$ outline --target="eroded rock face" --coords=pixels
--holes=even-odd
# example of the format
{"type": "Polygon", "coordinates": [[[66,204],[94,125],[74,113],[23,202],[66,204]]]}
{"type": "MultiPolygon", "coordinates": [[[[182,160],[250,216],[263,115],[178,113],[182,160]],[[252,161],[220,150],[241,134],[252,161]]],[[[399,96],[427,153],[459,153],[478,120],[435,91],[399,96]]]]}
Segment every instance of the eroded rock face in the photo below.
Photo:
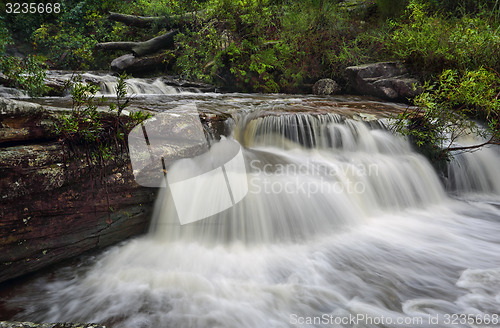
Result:
{"type": "Polygon", "coordinates": [[[115,159],[107,161],[104,166],[98,170],[90,170],[84,158],[64,152],[53,129],[54,120],[60,113],[46,110],[40,105],[0,98],[0,282],[41,268],[56,262],[73,257],[86,251],[107,246],[144,232],[147,228],[151,214],[152,205],[156,197],[156,189],[141,187],[134,181],[128,153],[115,150],[115,159]]]}
{"type": "Polygon", "coordinates": [[[334,80],[327,78],[323,79],[321,79],[316,82],[313,86],[312,90],[315,95],[329,95],[336,94],[340,93],[341,90],[339,86],[334,80]]]}
{"type": "Polygon", "coordinates": [[[106,168],[102,170],[103,179],[97,176],[98,172],[91,172],[83,160],[76,158],[70,160],[70,164],[65,168],[62,150],[57,142],[41,145],[23,145],[4,148],[0,149],[0,186],[1,190],[0,209],[1,224],[0,245],[0,281],[39,269],[55,262],[75,256],[89,250],[104,247],[142,233],[146,230],[151,213],[151,205],[155,198],[155,189],[139,187],[134,181],[126,153],[122,155],[115,161],[108,163],[106,168]]]}
{"type": "Polygon", "coordinates": [[[392,101],[406,101],[419,93],[419,81],[409,76],[405,67],[400,62],[381,62],[378,63],[347,67],[346,72],[352,91],[357,94],[373,96],[392,101]]]}

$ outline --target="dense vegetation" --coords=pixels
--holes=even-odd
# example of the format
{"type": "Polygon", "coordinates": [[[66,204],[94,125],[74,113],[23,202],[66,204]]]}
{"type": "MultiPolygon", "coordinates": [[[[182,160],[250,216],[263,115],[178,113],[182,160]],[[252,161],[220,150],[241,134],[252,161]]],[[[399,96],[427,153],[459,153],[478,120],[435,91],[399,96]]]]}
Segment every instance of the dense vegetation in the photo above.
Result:
{"type": "Polygon", "coordinates": [[[164,16],[196,11],[204,18],[188,24],[177,37],[177,46],[174,51],[175,63],[172,68],[174,72],[183,76],[220,84],[234,82],[239,90],[272,92],[301,90],[303,85],[324,77],[343,80],[343,70],[346,66],[381,60],[399,59],[405,62],[423,79],[436,79],[444,69],[473,70],[483,67],[499,71],[500,62],[499,5],[497,0],[470,0],[457,3],[449,0],[402,0],[350,1],[358,5],[350,5],[349,1],[327,0],[209,0],[205,1],[153,0],[104,1],[94,0],[65,0],[60,14],[43,15],[29,14],[21,15],[3,14],[0,26],[0,47],[15,38],[17,48],[36,55],[39,60],[56,69],[106,69],[116,54],[95,51],[94,47],[99,42],[114,41],[143,40],[165,32],[160,25],[146,29],[133,28],[106,19],[109,11],[139,15],[164,16]]]}
{"type": "Polygon", "coordinates": [[[255,92],[300,92],[319,78],[331,77],[345,86],[344,67],[382,60],[401,60],[424,84],[424,93],[412,101],[421,109],[401,116],[412,123],[399,128],[400,132],[410,135],[418,146],[438,145],[445,149],[451,149],[450,145],[442,145],[444,136],[450,134],[450,129],[465,131],[479,128],[463,123],[467,117],[485,121],[493,133],[492,142],[496,142],[498,134],[500,82],[500,0],[466,0],[458,2],[451,0],[379,0],[365,1],[309,0],[298,1],[286,0],[129,0],[123,1],[101,0],[65,0],[60,15],[3,15],[0,25],[0,52],[15,39],[17,49],[37,56],[29,56],[22,60],[7,56],[0,58],[0,69],[18,86],[27,89],[34,95],[43,93],[41,68],[45,65],[53,68],[70,69],[107,69],[110,61],[120,53],[97,52],[94,48],[98,42],[136,40],[145,40],[166,32],[162,25],[154,25],[147,29],[133,28],[107,19],[108,11],[147,16],[169,16],[189,12],[198,13],[199,18],[185,25],[176,37],[176,49],[167,51],[169,56],[163,68],[183,77],[221,85],[233,86],[236,90],[255,92]]]}

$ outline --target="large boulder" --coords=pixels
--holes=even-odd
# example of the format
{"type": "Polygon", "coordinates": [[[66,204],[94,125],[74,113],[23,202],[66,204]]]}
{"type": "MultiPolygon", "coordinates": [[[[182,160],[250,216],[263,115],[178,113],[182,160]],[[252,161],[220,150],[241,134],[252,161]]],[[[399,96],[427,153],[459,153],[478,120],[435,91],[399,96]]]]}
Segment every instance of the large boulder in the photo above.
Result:
{"type": "Polygon", "coordinates": [[[339,93],[341,90],[339,86],[334,80],[327,78],[323,79],[321,79],[316,82],[313,86],[312,91],[313,89],[313,94],[318,95],[330,95],[339,93]]]}
{"type": "Polygon", "coordinates": [[[139,73],[145,73],[155,71],[164,66],[164,62],[166,58],[167,58],[165,54],[153,55],[154,56],[136,57],[131,54],[127,54],[114,59],[111,63],[111,70],[118,72],[139,73]]]}
{"type": "Polygon", "coordinates": [[[406,101],[419,93],[419,81],[409,75],[407,69],[400,62],[381,62],[377,63],[346,67],[346,73],[351,91],[357,94],[373,96],[392,101],[406,101]]]}

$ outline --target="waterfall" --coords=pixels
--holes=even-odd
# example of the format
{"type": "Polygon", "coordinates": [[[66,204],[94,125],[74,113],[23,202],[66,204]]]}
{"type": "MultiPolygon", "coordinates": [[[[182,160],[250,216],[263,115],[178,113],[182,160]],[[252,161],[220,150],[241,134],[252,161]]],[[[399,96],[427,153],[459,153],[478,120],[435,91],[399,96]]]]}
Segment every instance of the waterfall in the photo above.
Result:
{"type": "MultiPolygon", "coordinates": [[[[166,84],[159,78],[155,79],[146,79],[132,78],[126,80],[127,86],[127,93],[132,96],[137,95],[164,95],[175,94],[179,93],[175,88],[166,84]]],[[[103,78],[99,83],[101,91],[99,92],[103,95],[115,95],[116,91],[116,86],[117,82],[115,77],[108,76],[103,78]]]]}
{"type": "MultiPolygon", "coordinates": [[[[291,113],[263,116],[250,112],[237,119],[233,136],[243,147],[249,193],[231,208],[202,220],[181,226],[170,190],[165,188],[158,197],[153,223],[148,235],[109,249],[93,265],[61,270],[37,280],[29,286],[27,291],[11,301],[11,305],[28,304],[16,318],[48,322],[72,321],[105,323],[113,327],[246,327],[250,328],[271,327],[457,327],[451,314],[471,314],[480,319],[488,318],[497,325],[500,305],[500,209],[486,203],[472,203],[447,197],[442,184],[428,161],[414,151],[406,141],[390,133],[381,119],[365,122],[334,114],[291,113]]],[[[496,151],[487,148],[482,152],[464,154],[450,163],[450,188],[498,193],[493,167],[500,163],[496,151]]],[[[203,157],[178,161],[167,173],[181,178],[191,169],[203,166],[203,157]]],[[[193,194],[200,192],[213,193],[210,199],[217,201],[217,185],[211,190],[192,190],[193,194]]],[[[226,150],[222,143],[213,146],[222,156],[226,150]]],[[[473,327],[466,323],[459,327],[473,327]]]]}
{"type": "MultiPolygon", "coordinates": [[[[382,211],[393,211],[439,203],[445,199],[444,192],[432,168],[424,158],[412,152],[408,144],[394,136],[383,128],[383,123],[376,121],[368,123],[342,119],[339,115],[299,115],[269,116],[250,121],[243,129],[243,135],[249,147],[245,153],[249,191],[245,199],[228,210],[200,222],[185,226],[179,226],[174,203],[169,192],[162,193],[153,225],[154,234],[165,240],[179,239],[213,243],[234,241],[247,242],[296,241],[319,233],[324,234],[342,230],[382,211]]],[[[183,170],[200,163],[198,158],[183,160],[170,174],[182,174],[183,170]]]]}
{"type": "MultiPolygon", "coordinates": [[[[498,198],[497,195],[500,195],[500,176],[498,173],[498,164],[500,160],[500,153],[497,145],[489,145],[477,149],[473,149],[466,151],[454,151],[448,163],[448,168],[446,185],[447,189],[456,195],[460,196],[490,198],[498,198]]],[[[454,146],[469,146],[481,144],[485,142],[484,138],[471,135],[467,135],[454,143],[454,146]]]]}
{"type": "MultiPolygon", "coordinates": [[[[117,76],[106,74],[91,73],[87,72],[81,74],[69,73],[63,73],[55,71],[49,71],[48,77],[62,83],[72,80],[78,77],[82,83],[88,83],[99,86],[100,90],[97,95],[113,96],[116,95],[117,76]]],[[[126,78],[127,88],[127,92],[129,96],[146,95],[168,95],[181,93],[175,88],[168,85],[160,78],[126,78]]]]}

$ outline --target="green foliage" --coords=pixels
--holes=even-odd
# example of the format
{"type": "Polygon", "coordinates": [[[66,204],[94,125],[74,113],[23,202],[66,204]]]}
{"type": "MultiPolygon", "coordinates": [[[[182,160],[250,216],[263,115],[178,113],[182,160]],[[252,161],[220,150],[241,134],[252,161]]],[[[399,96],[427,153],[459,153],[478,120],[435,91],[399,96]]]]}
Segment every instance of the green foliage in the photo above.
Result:
{"type": "Polygon", "coordinates": [[[200,0],[196,1],[184,0],[67,0],[62,3],[61,13],[57,15],[28,15],[26,19],[11,15],[0,23],[0,50],[4,49],[12,33],[19,39],[32,41],[36,52],[45,55],[49,66],[67,69],[91,69],[108,68],[110,61],[121,53],[93,52],[96,42],[144,40],[164,32],[161,25],[147,29],[138,29],[109,21],[107,16],[109,11],[149,16],[169,16],[192,12],[198,13],[200,19],[186,25],[176,37],[175,62],[169,60],[168,66],[186,78],[228,85],[237,90],[255,92],[300,92],[320,78],[330,77],[344,85],[344,67],[382,60],[397,59],[404,61],[422,80],[435,79],[445,69],[474,70],[485,67],[500,71],[500,0],[467,0],[458,2],[450,0],[377,0],[365,2],[374,5],[362,17],[354,10],[348,10],[345,2],[337,0],[200,0]],[[389,22],[381,23],[379,17],[389,18],[389,22]],[[10,33],[1,26],[6,22],[10,29],[10,33]]]}
{"type": "Polygon", "coordinates": [[[432,159],[437,160],[446,158],[448,151],[453,150],[453,143],[462,137],[472,133],[489,139],[491,143],[496,143],[500,136],[499,116],[500,112],[500,101],[497,97],[500,93],[500,81],[497,73],[481,68],[474,71],[468,71],[461,74],[456,70],[446,70],[441,73],[436,83],[432,84],[427,83],[422,93],[413,100],[414,104],[418,109],[414,111],[408,111],[398,116],[394,123],[395,130],[409,137],[419,150],[432,159]],[[485,122],[488,128],[486,129],[476,123],[477,120],[485,122]]]}
{"type": "Polygon", "coordinates": [[[380,17],[387,18],[393,18],[397,17],[403,13],[405,13],[404,12],[409,0],[377,0],[376,2],[378,14],[382,16],[380,17]]]}
{"type": "Polygon", "coordinates": [[[177,68],[182,75],[210,82],[220,81],[242,91],[273,92],[293,92],[302,91],[301,87],[320,78],[328,77],[343,79],[342,71],[344,67],[365,62],[379,54],[380,42],[368,36],[369,29],[364,30],[364,25],[354,19],[334,1],[319,1],[311,0],[299,2],[285,1],[251,0],[242,1],[212,0],[206,4],[206,10],[212,19],[209,24],[200,29],[196,27],[178,36],[177,41],[179,46],[177,68]]]}
{"type": "Polygon", "coordinates": [[[121,23],[110,22],[107,16],[109,11],[115,11],[128,12],[127,2],[87,0],[69,0],[61,3],[61,13],[49,21],[45,21],[34,28],[30,38],[36,51],[45,55],[52,67],[77,70],[87,69],[107,68],[112,58],[110,54],[99,53],[97,57],[93,50],[96,44],[100,42],[123,40],[127,40],[131,37],[121,23]]]}
{"type": "Polygon", "coordinates": [[[497,14],[499,9],[498,7],[499,1],[497,0],[463,0],[459,1],[451,0],[430,0],[425,2],[427,2],[429,6],[429,9],[435,12],[439,11],[443,13],[448,13],[452,15],[459,16],[469,15],[484,12],[492,13],[493,14],[497,14]]]}
{"type": "Polygon", "coordinates": [[[7,45],[11,44],[12,42],[12,38],[9,31],[5,25],[4,22],[3,17],[0,16],[0,52],[1,54],[5,53],[5,52],[7,45]]]}
{"type": "Polygon", "coordinates": [[[113,159],[113,154],[118,146],[126,146],[126,136],[133,127],[150,117],[150,115],[139,111],[133,113],[127,116],[123,116],[123,112],[129,105],[129,100],[127,94],[126,75],[121,75],[118,79],[116,90],[116,101],[109,104],[110,112],[99,111],[99,107],[103,105],[105,98],[96,98],[99,87],[95,85],[82,83],[79,77],[73,80],[73,85],[70,92],[73,100],[72,109],[70,115],[64,115],[56,125],[56,130],[61,136],[61,141],[66,148],[75,151],[82,146],[85,151],[86,159],[89,166],[100,164],[105,160],[113,159]]]}
{"type": "Polygon", "coordinates": [[[438,75],[443,69],[456,68],[463,70],[475,70],[482,66],[500,70],[500,36],[498,26],[491,25],[486,17],[478,16],[474,17],[464,16],[460,18],[446,18],[437,14],[429,15],[427,11],[428,7],[417,1],[411,0],[407,8],[406,19],[400,22],[391,22],[395,30],[386,39],[388,52],[398,59],[405,61],[415,72],[426,78],[438,75]]]}
{"type": "MultiPolygon", "coordinates": [[[[52,21],[57,18],[57,14],[49,14],[46,13],[42,14],[6,14],[1,19],[7,27],[8,26],[9,30],[15,37],[17,43],[22,43],[29,42],[31,34],[41,25],[46,22],[52,21]]],[[[8,2],[14,2],[13,0],[8,2]]]]}
{"type": "MultiPolygon", "coordinates": [[[[273,73],[278,69],[284,69],[284,63],[277,58],[282,57],[282,55],[289,50],[282,42],[272,42],[266,43],[263,39],[257,44],[252,44],[244,39],[238,46],[234,42],[224,51],[224,55],[228,63],[229,70],[232,74],[242,89],[247,91],[270,92],[277,92],[281,90],[275,79],[278,77],[273,73]]],[[[288,57],[288,53],[284,56],[288,57]]]]}
{"type": "Polygon", "coordinates": [[[10,56],[3,56],[0,60],[0,70],[6,75],[9,80],[8,84],[10,85],[27,91],[28,95],[33,97],[42,95],[47,91],[47,87],[45,85],[44,80],[46,76],[45,65],[39,57],[31,55],[21,58],[10,56]]]}
{"type": "Polygon", "coordinates": [[[188,29],[183,33],[176,35],[176,42],[180,45],[176,62],[177,69],[184,78],[198,80],[212,83],[217,70],[222,64],[220,58],[220,52],[223,46],[222,41],[222,37],[214,26],[211,24],[194,33],[188,29]]]}
{"type": "Polygon", "coordinates": [[[0,58],[0,70],[9,80],[8,84],[14,87],[17,87],[26,90],[30,96],[39,96],[44,94],[47,90],[44,81],[46,75],[45,66],[41,58],[37,56],[29,55],[24,58],[9,56],[4,55],[7,46],[13,43],[13,41],[9,31],[4,24],[3,21],[0,21],[0,52],[2,55],[0,58]]]}
{"type": "Polygon", "coordinates": [[[76,78],[70,92],[73,100],[72,109],[71,114],[63,116],[62,121],[56,127],[58,133],[63,134],[66,140],[77,140],[85,144],[91,144],[97,141],[101,135],[105,132],[100,120],[100,114],[98,111],[98,107],[100,103],[99,99],[95,99],[95,95],[99,89],[96,85],[81,83],[79,78],[76,78]]]}
{"type": "Polygon", "coordinates": [[[52,65],[60,68],[71,69],[89,69],[94,63],[93,49],[97,43],[96,39],[92,37],[83,29],[79,29],[72,26],[68,27],[64,27],[62,22],[58,24],[43,25],[34,32],[32,36],[33,43],[36,49],[47,54],[48,59],[51,61],[52,65]]]}

